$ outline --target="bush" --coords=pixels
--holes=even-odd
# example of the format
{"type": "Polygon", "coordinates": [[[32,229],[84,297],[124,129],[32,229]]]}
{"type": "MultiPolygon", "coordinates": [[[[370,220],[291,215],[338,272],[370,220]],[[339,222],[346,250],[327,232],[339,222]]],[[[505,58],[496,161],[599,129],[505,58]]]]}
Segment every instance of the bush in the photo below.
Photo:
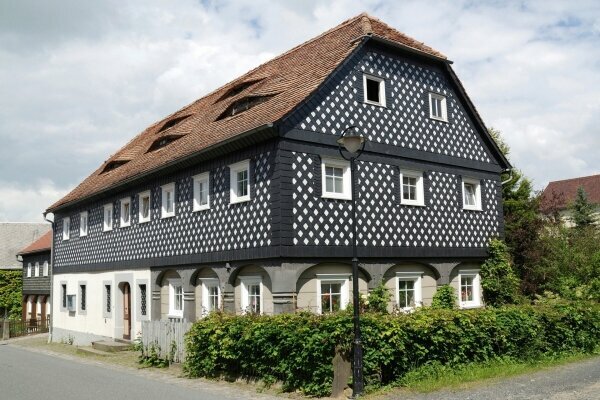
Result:
{"type": "MultiPolygon", "coordinates": [[[[585,303],[556,302],[535,306],[507,306],[499,308],[462,311],[425,308],[409,314],[392,315],[367,313],[361,317],[364,353],[364,370],[365,384],[372,387],[400,381],[409,372],[429,364],[456,366],[503,357],[523,360],[561,352],[593,352],[600,343],[600,305],[585,303]]],[[[352,316],[344,312],[336,314],[318,315],[304,313],[269,316],[259,315],[237,316],[215,313],[195,323],[186,338],[186,359],[183,370],[191,377],[243,377],[259,379],[269,384],[279,380],[286,391],[299,390],[308,395],[326,396],[330,393],[333,376],[332,362],[336,346],[350,354],[352,336],[352,316]]]]}
{"type": "Polygon", "coordinates": [[[514,304],[518,298],[520,282],[513,269],[508,248],[503,241],[496,239],[491,239],[489,247],[489,256],[481,267],[481,272],[483,295],[485,301],[487,305],[496,306],[507,304],[514,304]]]}
{"type": "Polygon", "coordinates": [[[432,309],[457,309],[456,295],[455,291],[453,287],[449,285],[441,285],[437,290],[433,297],[432,302],[432,309]]]}

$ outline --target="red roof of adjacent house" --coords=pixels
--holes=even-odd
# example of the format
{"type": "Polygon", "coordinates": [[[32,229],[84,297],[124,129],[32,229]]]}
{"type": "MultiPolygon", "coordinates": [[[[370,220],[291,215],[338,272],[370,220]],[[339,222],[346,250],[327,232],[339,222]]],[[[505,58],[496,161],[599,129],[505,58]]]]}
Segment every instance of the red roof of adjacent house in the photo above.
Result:
{"type": "Polygon", "coordinates": [[[590,176],[582,177],[550,182],[543,191],[541,200],[543,209],[553,206],[559,209],[565,209],[574,201],[578,188],[583,187],[590,203],[600,204],[600,174],[590,176]]]}
{"type": "Polygon", "coordinates": [[[95,171],[67,195],[49,207],[50,211],[105,191],[126,180],[131,180],[162,168],[170,164],[252,130],[278,121],[314,92],[360,43],[359,39],[368,35],[385,39],[419,53],[445,60],[444,55],[396,30],[377,19],[363,13],[259,66],[238,78],[154,124],[139,134],[107,160],[95,171]],[[262,95],[265,101],[245,112],[219,119],[238,100],[251,98],[262,95]],[[157,142],[165,138],[165,146],[155,150],[157,142]]]}
{"type": "Polygon", "coordinates": [[[35,241],[20,251],[17,255],[22,255],[47,251],[51,250],[52,238],[52,229],[35,241]]]}

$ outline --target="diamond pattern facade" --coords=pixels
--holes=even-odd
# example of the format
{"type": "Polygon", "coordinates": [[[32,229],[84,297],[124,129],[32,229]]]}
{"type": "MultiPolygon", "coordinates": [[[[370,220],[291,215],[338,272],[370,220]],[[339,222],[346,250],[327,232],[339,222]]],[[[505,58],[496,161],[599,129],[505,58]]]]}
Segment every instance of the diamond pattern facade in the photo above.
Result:
{"type": "Polygon", "coordinates": [[[158,185],[151,189],[151,220],[146,223],[138,223],[138,208],[137,191],[128,194],[133,197],[132,206],[132,223],[130,227],[119,228],[119,201],[125,195],[112,199],[114,206],[114,227],[112,231],[103,232],[103,204],[97,205],[89,210],[89,232],[87,236],[79,237],[79,213],[71,214],[71,239],[62,241],[62,221],[57,219],[57,228],[55,234],[55,266],[78,265],[146,259],[150,258],[176,256],[270,246],[272,236],[271,227],[270,194],[271,176],[272,168],[270,154],[268,152],[254,158],[251,164],[251,201],[229,205],[229,170],[227,166],[219,166],[211,170],[211,206],[208,210],[193,212],[193,201],[192,174],[181,175],[173,178],[176,183],[176,215],[170,218],[160,219],[161,189],[158,185]]]}
{"type": "MultiPolygon", "coordinates": [[[[357,162],[358,196],[357,200],[358,242],[360,246],[391,247],[435,247],[464,248],[485,247],[490,238],[499,234],[500,208],[498,182],[484,179],[481,186],[482,211],[463,210],[461,184],[462,178],[458,175],[433,170],[425,172],[425,206],[408,206],[400,204],[399,175],[400,169],[396,166],[362,161],[357,162]]],[[[351,220],[351,206],[350,201],[322,199],[318,171],[319,156],[303,153],[293,153],[293,217],[293,245],[322,246],[351,245],[352,233],[349,227],[351,220]]]]}
{"type": "Polygon", "coordinates": [[[365,53],[354,67],[354,71],[343,78],[333,91],[322,96],[312,111],[298,124],[297,128],[328,134],[337,134],[346,127],[355,125],[363,132],[367,133],[370,141],[406,148],[488,163],[492,161],[470,119],[443,73],[435,69],[423,67],[412,62],[370,51],[365,53]],[[386,107],[367,104],[363,101],[362,74],[368,74],[385,79],[386,107]],[[447,102],[448,123],[429,118],[429,92],[445,95],[447,102]]]}

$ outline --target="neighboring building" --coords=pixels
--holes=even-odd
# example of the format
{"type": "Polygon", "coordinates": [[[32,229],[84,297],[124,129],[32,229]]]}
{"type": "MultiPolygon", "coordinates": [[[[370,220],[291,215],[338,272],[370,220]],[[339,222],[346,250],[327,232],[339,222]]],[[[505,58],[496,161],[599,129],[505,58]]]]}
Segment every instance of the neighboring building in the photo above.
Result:
{"type": "Polygon", "coordinates": [[[565,225],[570,227],[575,225],[572,221],[570,207],[573,203],[576,197],[579,187],[582,187],[587,194],[588,202],[594,206],[593,218],[596,224],[600,224],[600,174],[590,176],[574,178],[550,182],[543,191],[541,201],[541,208],[546,212],[557,210],[565,225]]]}
{"type": "Polygon", "coordinates": [[[457,300],[463,308],[481,306],[479,266],[487,254],[488,239],[503,234],[500,173],[511,167],[493,141],[445,56],[363,13],[264,64],[147,128],[122,148],[66,196],[47,209],[55,215],[53,270],[54,288],[53,340],[71,336],[78,344],[101,338],[135,338],[144,320],[175,319],[194,320],[215,309],[273,314],[303,309],[324,313],[346,307],[351,297],[351,189],[349,164],[340,157],[336,141],[342,130],[352,125],[369,139],[357,165],[357,232],[361,270],[361,292],[384,282],[394,294],[390,307],[408,309],[430,303],[438,285],[450,283],[457,289],[457,300]]]}
{"type": "Polygon", "coordinates": [[[22,258],[23,274],[23,309],[22,320],[39,320],[43,326],[46,320],[50,318],[50,296],[51,286],[50,282],[51,270],[51,252],[52,232],[49,231],[37,240],[21,250],[18,254],[22,258]]]}

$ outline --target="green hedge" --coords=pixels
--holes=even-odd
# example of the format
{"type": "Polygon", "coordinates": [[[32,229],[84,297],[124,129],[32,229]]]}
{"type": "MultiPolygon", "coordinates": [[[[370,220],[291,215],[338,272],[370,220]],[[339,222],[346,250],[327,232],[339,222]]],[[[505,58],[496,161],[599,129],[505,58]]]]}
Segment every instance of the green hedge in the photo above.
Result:
{"type": "MultiPolygon", "coordinates": [[[[511,357],[516,359],[535,358],[543,355],[568,351],[593,352],[600,343],[600,305],[579,303],[530,306],[509,306],[501,308],[462,311],[425,309],[405,315],[366,314],[361,317],[363,337],[365,384],[372,386],[387,384],[399,380],[407,372],[424,365],[436,362],[445,365],[454,365],[488,360],[497,357],[511,357]]],[[[236,316],[216,313],[195,323],[186,338],[186,358],[184,369],[190,377],[219,377],[223,376],[257,378],[269,383],[281,380],[285,391],[300,390],[307,395],[324,396],[330,393],[333,376],[332,363],[336,345],[350,353],[352,338],[352,317],[346,313],[322,316],[304,313],[270,316],[236,316]]]]}

